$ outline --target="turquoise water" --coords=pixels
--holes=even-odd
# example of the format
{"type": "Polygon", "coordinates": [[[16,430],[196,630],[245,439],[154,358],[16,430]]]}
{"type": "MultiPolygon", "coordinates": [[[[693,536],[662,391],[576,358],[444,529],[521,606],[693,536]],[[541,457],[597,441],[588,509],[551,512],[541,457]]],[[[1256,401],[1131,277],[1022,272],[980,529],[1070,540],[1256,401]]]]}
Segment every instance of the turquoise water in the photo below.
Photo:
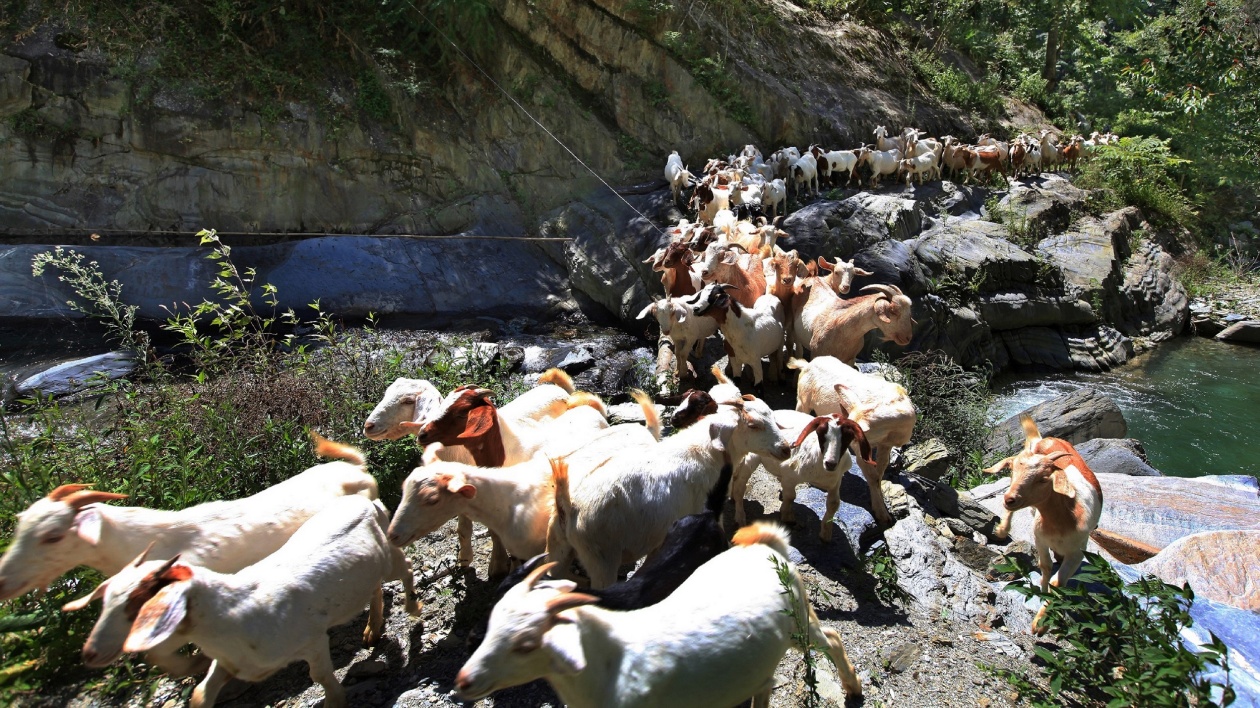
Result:
{"type": "Polygon", "coordinates": [[[1117,402],[1128,423],[1128,436],[1142,440],[1151,465],[1168,475],[1245,474],[1260,476],[1260,348],[1226,344],[1198,337],[1188,337],[1162,345],[1118,370],[1102,374],[1060,374],[999,380],[993,418],[998,421],[1058,394],[1084,387],[1096,388],[1117,402]]]}

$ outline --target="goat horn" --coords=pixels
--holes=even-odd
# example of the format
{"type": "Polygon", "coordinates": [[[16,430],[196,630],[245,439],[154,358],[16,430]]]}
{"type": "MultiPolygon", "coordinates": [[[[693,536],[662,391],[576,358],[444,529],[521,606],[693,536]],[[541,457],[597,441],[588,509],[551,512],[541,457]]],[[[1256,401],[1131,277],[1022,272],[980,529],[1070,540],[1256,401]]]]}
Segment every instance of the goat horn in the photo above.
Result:
{"type": "Polygon", "coordinates": [[[128,498],[127,494],[112,493],[92,490],[81,490],[61,499],[67,504],[77,509],[93,503],[124,499],[128,498]]]}
{"type": "Polygon", "coordinates": [[[131,565],[134,567],[138,567],[145,562],[149,553],[151,552],[156,543],[156,540],[150,543],[134,560],[131,565]]]}
{"type": "Polygon", "coordinates": [[[526,585],[527,588],[532,589],[542,577],[558,564],[557,562],[548,562],[531,571],[522,582],[526,585]]]}
{"type": "Polygon", "coordinates": [[[580,606],[592,604],[598,602],[599,598],[592,595],[581,593],[568,593],[548,599],[545,606],[549,614],[555,615],[565,610],[580,606]]]}
{"type": "Polygon", "coordinates": [[[901,290],[896,286],[885,284],[872,284],[862,287],[861,292],[869,291],[876,292],[884,295],[890,300],[897,296],[902,294],[901,290]]]}
{"type": "Polygon", "coordinates": [[[90,484],[82,484],[77,483],[73,484],[64,484],[57,487],[48,494],[48,498],[53,501],[60,501],[64,498],[72,494],[88,488],[90,484]]]}
{"type": "Polygon", "coordinates": [[[1063,457],[1069,456],[1072,454],[1063,450],[1058,450],[1047,454],[1044,458],[1045,462],[1046,461],[1052,462],[1063,457]]]}
{"type": "Polygon", "coordinates": [[[181,554],[176,554],[159,568],[154,575],[159,576],[171,569],[175,563],[179,560],[181,554]]]}
{"type": "Polygon", "coordinates": [[[727,247],[733,249],[737,249],[746,253],[750,252],[743,246],[741,244],[732,242],[732,243],[727,244],[727,247]]]}

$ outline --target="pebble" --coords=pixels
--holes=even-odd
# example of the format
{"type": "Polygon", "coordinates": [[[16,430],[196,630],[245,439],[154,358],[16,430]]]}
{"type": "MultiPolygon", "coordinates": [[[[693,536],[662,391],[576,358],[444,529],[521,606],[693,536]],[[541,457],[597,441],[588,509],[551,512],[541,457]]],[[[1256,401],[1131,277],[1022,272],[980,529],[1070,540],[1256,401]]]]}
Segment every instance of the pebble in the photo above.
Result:
{"type": "Polygon", "coordinates": [[[897,673],[901,673],[906,671],[918,660],[922,653],[922,647],[916,643],[904,643],[893,650],[888,660],[890,670],[897,673]]]}

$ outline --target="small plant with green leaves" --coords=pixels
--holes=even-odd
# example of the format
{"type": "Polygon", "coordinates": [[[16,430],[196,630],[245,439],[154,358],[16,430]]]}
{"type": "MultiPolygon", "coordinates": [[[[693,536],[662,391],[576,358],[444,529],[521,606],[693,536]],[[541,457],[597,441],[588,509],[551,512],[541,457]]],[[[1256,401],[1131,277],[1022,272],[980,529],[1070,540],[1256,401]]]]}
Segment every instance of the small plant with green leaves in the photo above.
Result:
{"type": "Polygon", "coordinates": [[[1189,584],[1178,587],[1148,575],[1127,584],[1104,558],[1089,552],[1073,583],[1043,592],[1032,578],[1032,567],[1024,557],[1012,556],[994,566],[996,571],[1018,576],[1006,588],[1026,596],[1036,597],[1047,603],[1044,624],[1059,646],[1055,649],[1039,645],[1035,650],[1049,684],[1050,693],[1057,695],[1067,687],[1112,706],[1225,706],[1233,702],[1235,693],[1228,682],[1229,668],[1226,646],[1213,634],[1200,651],[1192,651],[1182,642],[1181,630],[1194,624],[1188,609],[1195,599],[1189,584]],[[1208,678],[1208,672],[1220,672],[1226,680],[1219,685],[1208,678]]]}
{"type": "Polygon", "coordinates": [[[809,599],[798,596],[796,578],[790,563],[781,559],[776,555],[772,555],[771,559],[774,565],[782,589],[781,594],[786,595],[788,599],[788,607],[781,611],[793,620],[795,629],[791,636],[793,642],[802,653],[805,670],[804,680],[807,688],[806,706],[820,705],[821,701],[818,693],[817,658],[813,652],[824,650],[810,639],[808,612],[804,608],[809,599]]]}
{"type": "Polygon", "coordinates": [[[900,587],[897,566],[886,545],[880,545],[871,551],[864,560],[864,566],[866,571],[875,581],[874,593],[877,600],[882,604],[888,607],[894,607],[905,602],[908,598],[907,593],[900,587]]]}
{"type": "Polygon", "coordinates": [[[60,271],[57,280],[64,283],[79,297],[66,302],[70,308],[102,322],[113,339],[130,352],[143,355],[148,346],[147,334],[135,326],[138,306],[125,304],[121,299],[122,284],[117,280],[106,281],[97,261],[86,261],[85,256],[72,250],[57,246],[52,251],[38,254],[32,259],[32,276],[41,277],[50,267],[60,271]]]}

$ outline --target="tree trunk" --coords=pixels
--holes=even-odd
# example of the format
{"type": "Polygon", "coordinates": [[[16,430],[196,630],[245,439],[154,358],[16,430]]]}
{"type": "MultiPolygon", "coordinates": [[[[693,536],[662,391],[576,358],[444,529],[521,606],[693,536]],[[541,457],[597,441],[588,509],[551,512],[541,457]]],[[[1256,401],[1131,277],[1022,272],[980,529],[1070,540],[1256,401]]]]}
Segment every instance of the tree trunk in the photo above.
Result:
{"type": "Polygon", "coordinates": [[[1047,32],[1045,65],[1043,71],[1043,78],[1046,82],[1047,91],[1053,93],[1057,84],[1057,65],[1061,42],[1059,30],[1053,18],[1047,32]]]}

